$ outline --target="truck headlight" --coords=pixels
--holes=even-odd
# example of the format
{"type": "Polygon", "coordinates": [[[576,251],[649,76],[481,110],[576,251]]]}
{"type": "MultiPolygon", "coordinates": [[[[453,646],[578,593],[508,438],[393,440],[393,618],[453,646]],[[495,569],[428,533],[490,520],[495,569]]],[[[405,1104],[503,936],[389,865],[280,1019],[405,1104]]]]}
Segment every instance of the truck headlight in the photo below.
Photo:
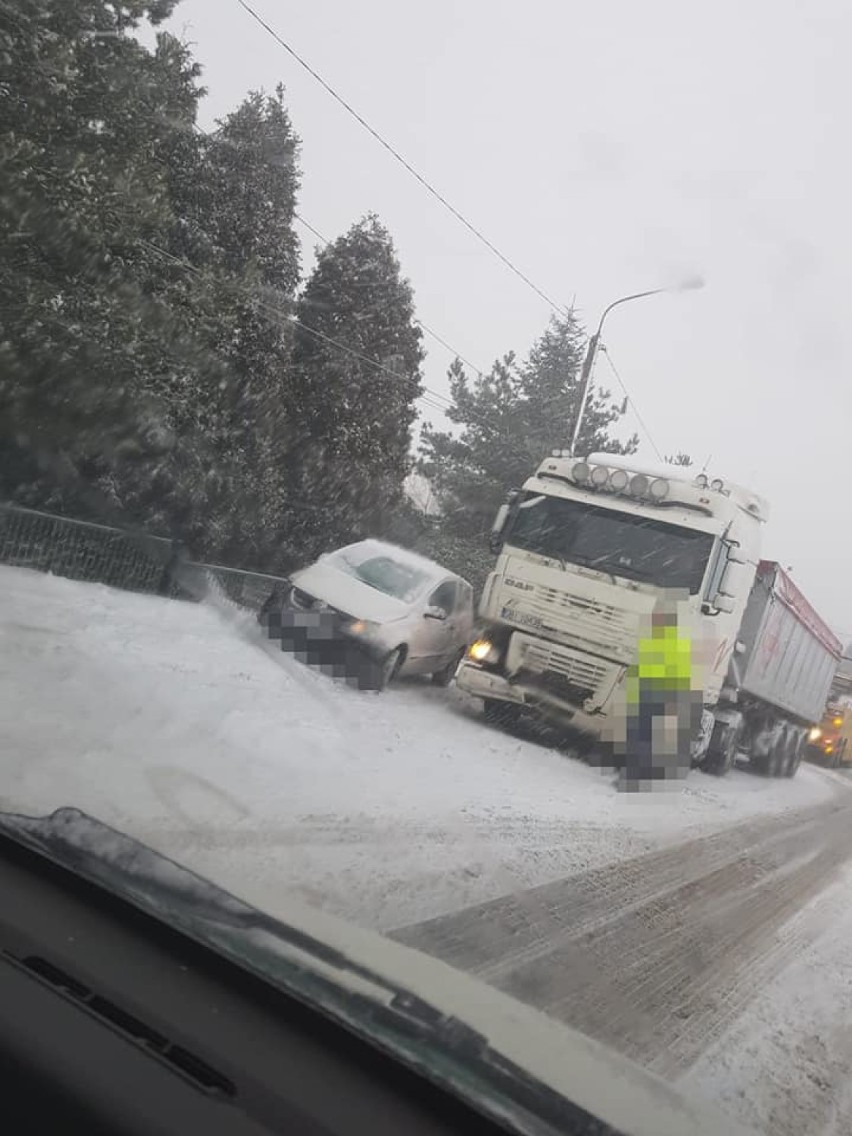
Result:
{"type": "Polygon", "coordinates": [[[473,661],[481,663],[489,663],[494,664],[498,662],[500,657],[500,650],[492,641],[486,638],[482,638],[474,641],[468,649],[468,655],[473,661]]]}
{"type": "Polygon", "coordinates": [[[812,742],[816,741],[820,738],[822,734],[822,730],[818,727],[813,727],[809,732],[808,736],[808,740],[812,742]]]}

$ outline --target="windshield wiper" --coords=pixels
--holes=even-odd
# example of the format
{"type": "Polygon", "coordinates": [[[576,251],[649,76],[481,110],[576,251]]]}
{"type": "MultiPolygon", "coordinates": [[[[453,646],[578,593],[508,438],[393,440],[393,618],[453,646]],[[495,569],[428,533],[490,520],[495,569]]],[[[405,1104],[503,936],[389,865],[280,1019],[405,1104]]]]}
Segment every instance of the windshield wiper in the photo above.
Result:
{"type": "Polygon", "coordinates": [[[640,1068],[564,1026],[554,1035],[555,1024],[495,990],[489,991],[488,1033],[457,1016],[461,984],[474,1021],[486,989],[435,961],[373,935],[369,955],[358,941],[369,933],[354,928],[355,946],[351,952],[307,929],[263,913],[137,841],[74,808],[62,808],[42,819],[0,812],[0,835],[24,846],[220,954],[373,1043],[396,1059],[519,1133],[541,1136],[581,1132],[604,1136],[624,1136],[639,1130],[702,1136],[714,1136],[722,1123],[640,1068]],[[432,971],[437,1000],[431,1001],[384,974],[371,962],[374,954],[392,974],[409,955],[420,960],[414,970],[415,985],[423,985],[422,973],[432,971]],[[622,1120],[616,1128],[602,1117],[610,1113],[624,1116],[604,1087],[615,1079],[631,1094],[631,1116],[640,1116],[635,1125],[622,1120]],[[561,1085],[572,1086],[579,1098],[589,1100],[589,1082],[602,1086],[592,1110],[575,1103],[561,1085]],[[565,1049],[557,1071],[538,1055],[551,1052],[557,1043],[565,1049]],[[506,1043],[499,1049],[488,1034],[496,1034],[506,1043]],[[525,1041],[519,1050],[518,1030],[525,1041]],[[514,1060],[505,1051],[520,1053],[514,1060]]]}
{"type": "Polygon", "coordinates": [[[330,1014],[432,1080],[445,1085],[489,1111],[504,1115],[529,1110],[536,1124],[520,1123],[516,1130],[555,1134],[567,1131],[588,1131],[600,1136],[625,1136],[567,1099],[493,1048],[484,1034],[310,934],[259,911],[151,849],[74,808],[62,808],[42,819],[0,812],[0,835],[10,836],[67,869],[253,971],[264,980],[330,1014]]]}

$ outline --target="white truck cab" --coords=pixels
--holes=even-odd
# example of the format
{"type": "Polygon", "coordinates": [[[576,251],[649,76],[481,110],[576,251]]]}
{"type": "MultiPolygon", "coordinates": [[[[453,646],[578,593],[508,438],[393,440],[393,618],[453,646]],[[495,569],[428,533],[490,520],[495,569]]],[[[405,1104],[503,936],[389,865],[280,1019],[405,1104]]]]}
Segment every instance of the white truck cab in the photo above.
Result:
{"type": "Polygon", "coordinates": [[[689,627],[700,652],[705,719],[692,753],[696,761],[708,746],[720,699],[760,557],[760,530],[768,515],[767,502],[745,488],[675,466],[653,468],[631,457],[599,453],[580,460],[556,450],[500,509],[492,533],[492,548],[499,556],[479,601],[480,633],[457,672],[458,687],[485,700],[486,715],[498,720],[526,706],[603,739],[618,736],[624,719],[624,682],[628,666],[635,661],[643,621],[661,600],[677,603],[679,622],[689,627]]]}

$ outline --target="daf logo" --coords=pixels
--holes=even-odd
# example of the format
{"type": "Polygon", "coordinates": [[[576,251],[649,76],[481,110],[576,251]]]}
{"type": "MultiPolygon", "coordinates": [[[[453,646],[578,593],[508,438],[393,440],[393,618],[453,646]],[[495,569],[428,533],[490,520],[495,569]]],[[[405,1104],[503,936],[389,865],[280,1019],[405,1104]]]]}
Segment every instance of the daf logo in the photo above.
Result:
{"type": "Polygon", "coordinates": [[[506,586],[528,592],[534,590],[534,585],[524,581],[516,580],[515,578],[507,576],[503,579],[506,586]]]}

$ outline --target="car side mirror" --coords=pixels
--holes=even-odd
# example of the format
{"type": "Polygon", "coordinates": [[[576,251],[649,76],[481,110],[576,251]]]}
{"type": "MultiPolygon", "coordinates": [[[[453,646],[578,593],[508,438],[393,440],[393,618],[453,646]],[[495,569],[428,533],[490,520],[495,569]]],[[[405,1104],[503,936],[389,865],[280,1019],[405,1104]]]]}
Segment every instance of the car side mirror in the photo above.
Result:
{"type": "Polygon", "coordinates": [[[712,601],[713,605],[717,611],[728,614],[733,612],[734,608],[734,599],[729,596],[721,594],[717,594],[712,601]]]}
{"type": "Polygon", "coordinates": [[[424,618],[428,619],[432,619],[440,621],[444,621],[448,618],[448,614],[446,610],[439,606],[430,606],[425,609],[424,618]]]}

